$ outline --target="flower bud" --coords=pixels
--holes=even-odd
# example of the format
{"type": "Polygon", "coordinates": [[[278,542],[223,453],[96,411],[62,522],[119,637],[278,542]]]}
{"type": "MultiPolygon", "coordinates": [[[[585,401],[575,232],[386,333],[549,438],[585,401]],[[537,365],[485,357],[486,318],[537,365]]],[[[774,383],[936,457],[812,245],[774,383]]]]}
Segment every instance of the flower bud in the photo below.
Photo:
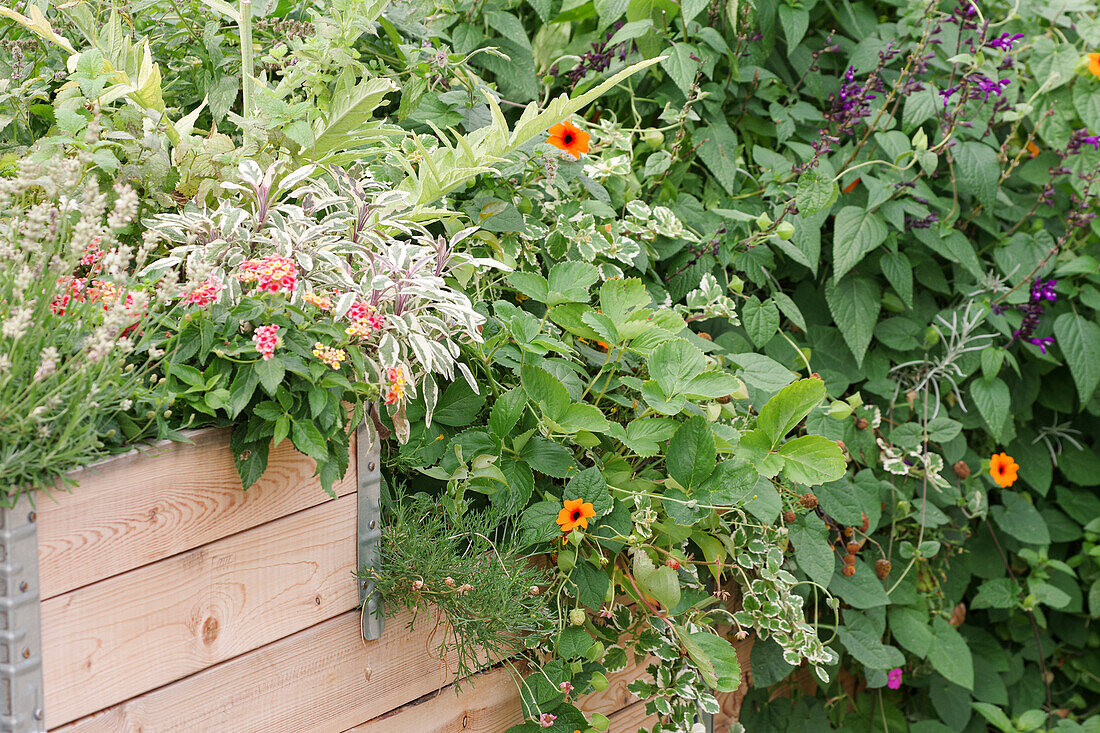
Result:
{"type": "Polygon", "coordinates": [[[569,613],[569,620],[572,625],[576,626],[580,626],[584,624],[586,618],[586,614],[584,610],[580,608],[574,608],[569,613]]]}
{"type": "Polygon", "coordinates": [[[768,214],[764,211],[756,220],[757,226],[761,229],[767,229],[773,225],[773,221],[768,214]]]}
{"type": "Polygon", "coordinates": [[[782,241],[789,241],[795,232],[795,228],[794,225],[787,221],[781,221],[776,228],[776,233],[782,241]]]}

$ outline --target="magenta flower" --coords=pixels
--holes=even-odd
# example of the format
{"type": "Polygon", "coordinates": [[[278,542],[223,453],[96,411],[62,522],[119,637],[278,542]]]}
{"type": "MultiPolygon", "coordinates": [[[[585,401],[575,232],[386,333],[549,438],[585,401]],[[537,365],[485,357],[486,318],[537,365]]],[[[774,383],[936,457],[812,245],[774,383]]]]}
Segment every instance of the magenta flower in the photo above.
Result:
{"type": "Polygon", "coordinates": [[[899,668],[894,668],[888,672],[887,687],[892,690],[896,690],[900,688],[902,681],[902,670],[899,668]]]}
{"type": "Polygon", "coordinates": [[[543,713],[539,718],[539,725],[544,728],[551,727],[556,719],[555,715],[548,713],[543,713]]]}

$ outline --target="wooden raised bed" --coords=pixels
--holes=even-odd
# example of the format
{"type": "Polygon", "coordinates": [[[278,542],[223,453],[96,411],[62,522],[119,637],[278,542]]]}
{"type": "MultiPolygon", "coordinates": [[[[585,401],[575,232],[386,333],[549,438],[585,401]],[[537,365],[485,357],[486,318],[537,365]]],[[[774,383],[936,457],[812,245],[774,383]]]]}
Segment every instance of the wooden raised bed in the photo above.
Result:
{"type": "MultiPolygon", "coordinates": [[[[242,492],[224,429],[193,432],[194,444],[163,444],[119,457],[80,472],[76,489],[37,497],[37,518],[45,729],[67,733],[134,731],[359,731],[366,733],[457,731],[500,732],[521,721],[517,687],[503,668],[479,674],[459,697],[453,693],[451,668],[433,654],[430,623],[421,620],[414,633],[405,630],[406,617],[392,618],[380,640],[366,643],[362,638],[357,583],[357,467],[353,448],[351,467],[332,498],[319,487],[311,460],[295,452],[287,440],[271,453],[268,470],[255,487],[242,492]]],[[[626,684],[644,673],[644,662],[612,676],[609,688],[582,701],[582,708],[610,716],[613,731],[633,731],[647,722],[642,703],[626,691],[626,684]]],[[[735,713],[738,694],[723,699],[724,708],[735,713]]]]}

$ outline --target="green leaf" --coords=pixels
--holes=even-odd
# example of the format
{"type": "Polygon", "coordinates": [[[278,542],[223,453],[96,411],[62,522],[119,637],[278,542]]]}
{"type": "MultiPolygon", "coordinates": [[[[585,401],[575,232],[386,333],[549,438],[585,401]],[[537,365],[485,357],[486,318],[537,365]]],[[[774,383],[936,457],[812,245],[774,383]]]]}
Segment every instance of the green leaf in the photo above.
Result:
{"type": "Polygon", "coordinates": [[[1100,326],[1095,321],[1086,319],[1075,313],[1064,313],[1055,320],[1054,331],[1059,346],[1071,372],[1082,405],[1088,403],[1100,382],[1100,326]]]}
{"type": "Polygon", "coordinates": [[[739,383],[736,377],[726,372],[714,371],[706,371],[696,376],[684,387],[683,394],[693,399],[711,399],[729,395],[738,389],[739,383]]]}
{"type": "Polygon", "coordinates": [[[694,46],[683,43],[675,43],[669,48],[665,49],[666,56],[661,62],[662,67],[680,90],[687,97],[696,74],[701,67],[700,63],[691,59],[692,54],[698,56],[697,50],[694,46]]]}
{"type": "Polygon", "coordinates": [[[559,443],[536,436],[530,438],[519,451],[519,457],[528,462],[535,471],[557,478],[567,478],[576,470],[575,459],[572,452],[559,443]]]}
{"type": "Polygon", "coordinates": [[[886,238],[888,229],[877,214],[856,206],[845,206],[835,216],[833,247],[834,271],[833,279],[837,282],[856,265],[870,252],[880,245],[886,238]]]}
{"type": "Polygon", "coordinates": [[[629,4],[629,0],[594,0],[594,6],[600,20],[600,28],[605,27],[612,22],[619,19],[626,11],[629,4]]]}
{"type": "MultiPolygon", "coordinates": [[[[578,601],[590,609],[595,610],[599,608],[603,602],[610,586],[610,581],[607,573],[587,561],[579,561],[570,573],[569,581],[575,586],[574,590],[578,601]]],[[[584,647],[586,652],[588,647],[584,647]]]]}
{"type": "Polygon", "coordinates": [[[556,421],[562,416],[572,403],[570,396],[562,382],[545,370],[540,367],[524,363],[521,368],[521,383],[530,400],[539,405],[547,418],[556,421]]]}
{"type": "Polygon", "coordinates": [[[490,432],[498,438],[502,439],[510,433],[521,417],[526,404],[527,395],[522,388],[514,388],[498,397],[491,410],[488,425],[490,432]]]}
{"type": "Polygon", "coordinates": [[[293,445],[297,450],[319,462],[325,461],[329,455],[324,437],[312,422],[306,421],[292,420],[290,435],[293,445]]]}
{"type": "Polygon", "coordinates": [[[855,566],[855,574],[851,577],[845,577],[839,573],[835,573],[828,587],[829,591],[851,606],[858,609],[864,609],[888,605],[890,601],[881,582],[877,577],[873,568],[862,560],[857,559],[855,566]]]}
{"type": "Polygon", "coordinates": [[[550,270],[548,282],[549,293],[546,302],[550,307],[567,302],[578,302],[587,303],[589,299],[589,288],[600,278],[596,266],[584,262],[566,261],[556,265],[550,270]]]}
{"type": "Polygon", "coordinates": [[[902,666],[905,662],[904,655],[895,647],[883,644],[880,633],[871,619],[861,613],[845,611],[844,615],[845,625],[838,627],[838,635],[846,650],[859,662],[869,669],[884,670],[902,666]]]}
{"type": "MultiPolygon", "coordinates": [[[[705,127],[695,132],[692,136],[702,138],[702,144],[698,146],[697,154],[713,175],[728,193],[733,194],[738,170],[737,160],[738,148],[737,136],[723,117],[708,119],[705,127]]],[[[696,70],[699,65],[692,62],[696,70]]]]}
{"type": "Polygon", "coordinates": [[[562,508],[562,502],[544,501],[529,506],[523,513],[520,519],[518,530],[519,536],[519,545],[521,549],[537,543],[547,542],[555,539],[561,535],[560,528],[556,523],[557,517],[562,508]]]}
{"type": "Polygon", "coordinates": [[[640,279],[636,278],[608,280],[600,288],[600,304],[603,314],[610,318],[616,328],[622,331],[627,324],[636,313],[651,304],[651,297],[640,279]]]}
{"type": "Polygon", "coordinates": [[[913,303],[913,280],[912,267],[908,258],[901,253],[887,251],[882,254],[879,261],[880,268],[890,284],[907,306],[912,307],[913,303]]]}
{"type": "Polygon", "coordinates": [[[1006,421],[1008,417],[1011,399],[1008,387],[1003,381],[997,378],[988,379],[983,377],[974,379],[971,383],[971,395],[991,434],[996,439],[1001,439],[1006,421]]]}
{"type": "Polygon", "coordinates": [[[683,339],[672,339],[661,344],[655,348],[648,358],[649,374],[657,383],[667,398],[678,396],[685,390],[690,381],[704,370],[705,360],[701,351],[683,339]]]}
{"type": "Polygon", "coordinates": [[[974,141],[965,141],[950,151],[955,161],[955,171],[962,190],[975,196],[987,211],[992,210],[996,202],[997,190],[997,183],[1001,170],[996,151],[987,145],[974,141]]]}
{"type": "Polygon", "coordinates": [[[269,395],[273,396],[284,378],[285,370],[282,360],[278,357],[259,361],[254,363],[253,368],[257,377],[265,390],[269,395]]]}
{"type": "Polygon", "coordinates": [[[666,457],[666,463],[668,474],[688,492],[701,485],[714,471],[716,464],[716,449],[714,436],[706,419],[701,416],[694,416],[683,423],[671,439],[666,457]]]}
{"type": "Polygon", "coordinates": [[[815,514],[807,514],[788,526],[789,536],[795,552],[795,559],[800,569],[814,582],[823,587],[827,587],[832,577],[835,563],[833,551],[828,539],[828,529],[822,520],[815,514]]]}
{"type": "Polygon", "coordinates": [[[829,207],[836,201],[839,191],[837,184],[833,181],[831,176],[826,176],[817,168],[810,168],[799,175],[796,192],[796,203],[800,214],[804,217],[810,216],[829,207]]]}
{"type": "Polygon", "coordinates": [[[881,307],[881,292],[877,283],[871,279],[850,274],[838,282],[827,281],[825,287],[826,300],[831,313],[858,365],[862,365],[881,307]]]}
{"type": "Polygon", "coordinates": [[[781,3],[778,8],[778,17],[787,42],[788,55],[793,55],[806,33],[809,23],[809,12],[803,8],[797,8],[781,3]]]}
{"type": "MultiPolygon", "coordinates": [[[[593,637],[581,626],[568,626],[561,632],[556,645],[557,654],[564,659],[570,659],[582,657],[592,645],[594,641],[593,637]]],[[[583,565],[589,565],[581,562],[578,566],[583,565]]]]}
{"type": "Polygon", "coordinates": [[[615,436],[629,448],[641,457],[652,457],[660,452],[659,444],[671,438],[677,427],[677,423],[670,418],[657,417],[651,418],[636,419],[628,424],[624,432],[615,436]]]}
{"type": "Polygon", "coordinates": [[[779,450],[779,455],[784,459],[783,471],[788,479],[807,486],[811,486],[828,481],[835,481],[844,475],[846,466],[841,450],[835,442],[818,435],[806,435],[785,443],[779,450]]]}
{"type": "Polygon", "coordinates": [[[371,77],[364,79],[358,84],[350,88],[338,84],[332,98],[331,109],[326,119],[320,121],[315,129],[313,153],[318,159],[332,152],[350,149],[362,137],[364,129],[370,121],[374,111],[382,102],[386,95],[398,89],[397,85],[387,77],[371,77]]]}
{"type": "Polygon", "coordinates": [[[655,570],[640,575],[636,572],[636,579],[641,587],[659,603],[664,609],[673,609],[679,604],[681,591],[676,571],[669,567],[663,565],[655,570]]]}
{"type": "Polygon", "coordinates": [[[750,338],[757,347],[764,347],[774,336],[780,324],[780,317],[777,305],[770,299],[762,302],[754,295],[747,300],[742,307],[742,321],[750,338]]]}
{"type": "Polygon", "coordinates": [[[545,278],[536,273],[517,271],[513,271],[505,277],[512,287],[533,300],[542,303],[546,303],[549,295],[549,286],[545,278]]]}
{"type": "Polygon", "coordinates": [[[1019,601],[1019,590],[1015,582],[1009,578],[996,578],[982,583],[969,608],[976,609],[992,608],[1005,609],[1015,608],[1019,601]]]}
{"type": "Polygon", "coordinates": [[[999,527],[1004,531],[1022,542],[1038,545],[1050,545],[1049,530],[1041,514],[1023,495],[1013,491],[1004,490],[1000,493],[1003,506],[995,506],[991,508],[991,513],[999,527]]]}
{"type": "Polygon", "coordinates": [[[596,513],[596,518],[602,517],[612,509],[612,502],[606,481],[597,467],[591,467],[579,472],[569,480],[562,493],[563,501],[581,499],[587,503],[591,503],[596,513]]]}
{"type": "Polygon", "coordinates": [[[783,388],[761,408],[755,426],[768,434],[772,441],[773,447],[802,421],[826,396],[825,382],[817,378],[809,378],[797,381],[783,388]]]}
{"type": "Polygon", "coordinates": [[[937,617],[933,620],[932,631],[932,639],[929,647],[928,658],[934,669],[949,681],[968,690],[973,690],[973,665],[970,648],[957,630],[941,617],[937,617]]]}
{"type": "Polygon", "coordinates": [[[926,657],[932,642],[932,631],[930,627],[926,610],[907,607],[891,607],[888,614],[890,631],[899,644],[919,658],[926,657]]]}
{"type": "Polygon", "coordinates": [[[241,365],[238,370],[230,386],[230,398],[228,406],[228,413],[231,418],[236,418],[250,402],[256,387],[259,383],[259,377],[256,370],[247,365],[241,365]]]}
{"type": "Polygon", "coordinates": [[[715,678],[713,682],[707,680],[710,686],[720,692],[733,692],[740,686],[741,672],[735,649],[727,640],[715,634],[700,630],[689,635],[705,656],[710,668],[714,670],[715,678]]]}
{"type": "Polygon", "coordinates": [[[995,726],[1005,733],[1015,733],[1018,729],[1001,709],[995,705],[984,702],[971,702],[971,706],[986,719],[988,723],[995,726]]]}
{"type": "Polygon", "coordinates": [[[484,396],[473,392],[465,379],[458,379],[447,387],[435,408],[433,419],[434,422],[453,427],[460,427],[468,425],[477,417],[486,401],[484,396]]]}

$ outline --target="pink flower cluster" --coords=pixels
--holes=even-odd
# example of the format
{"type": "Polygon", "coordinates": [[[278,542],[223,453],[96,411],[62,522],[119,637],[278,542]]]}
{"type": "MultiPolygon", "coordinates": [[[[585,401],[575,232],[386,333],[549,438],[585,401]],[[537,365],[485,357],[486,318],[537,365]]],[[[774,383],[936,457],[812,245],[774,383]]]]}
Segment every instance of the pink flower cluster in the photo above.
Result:
{"type": "Polygon", "coordinates": [[[89,244],[85,246],[82,258],[79,263],[84,266],[95,266],[106,254],[100,247],[101,238],[96,236],[89,244]]]}
{"type": "MultiPolygon", "coordinates": [[[[102,302],[105,311],[119,298],[119,288],[113,283],[109,281],[75,277],[59,280],[58,284],[64,291],[55,297],[50,307],[52,312],[58,315],[64,315],[72,302],[102,302]]],[[[135,301],[132,294],[127,293],[124,302],[127,308],[132,307],[135,301]]]]}
{"type": "Polygon", "coordinates": [[[216,278],[212,276],[205,280],[185,297],[185,302],[191,304],[201,307],[205,307],[216,301],[224,285],[216,278]]]}
{"type": "Polygon", "coordinates": [[[252,339],[258,352],[261,354],[264,360],[272,358],[275,350],[280,344],[280,340],[278,334],[280,327],[277,325],[268,325],[255,328],[252,339]]]}
{"type": "Polygon", "coordinates": [[[271,255],[259,260],[247,260],[240,265],[236,277],[242,282],[257,282],[260,289],[272,293],[293,291],[297,281],[297,270],[296,265],[291,259],[275,255],[271,255]]]}

